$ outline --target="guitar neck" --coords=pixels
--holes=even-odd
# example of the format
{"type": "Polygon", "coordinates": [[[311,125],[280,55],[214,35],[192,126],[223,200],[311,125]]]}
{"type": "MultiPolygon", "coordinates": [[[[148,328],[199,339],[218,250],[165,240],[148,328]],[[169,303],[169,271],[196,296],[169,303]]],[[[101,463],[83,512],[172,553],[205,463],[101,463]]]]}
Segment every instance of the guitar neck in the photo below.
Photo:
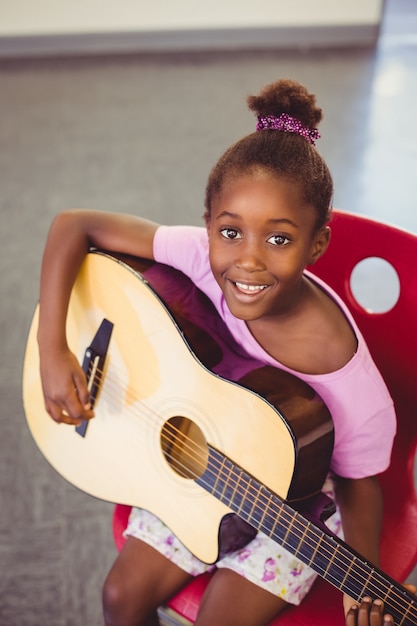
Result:
{"type": "Polygon", "coordinates": [[[387,611],[392,615],[397,625],[417,625],[417,607],[416,598],[403,587],[375,566],[367,562],[344,543],[341,539],[326,532],[294,509],[215,448],[209,446],[209,457],[207,467],[203,474],[195,479],[197,483],[226,505],[242,519],[271,538],[315,571],[320,576],[344,593],[359,601],[366,595],[383,600],[387,611]]]}

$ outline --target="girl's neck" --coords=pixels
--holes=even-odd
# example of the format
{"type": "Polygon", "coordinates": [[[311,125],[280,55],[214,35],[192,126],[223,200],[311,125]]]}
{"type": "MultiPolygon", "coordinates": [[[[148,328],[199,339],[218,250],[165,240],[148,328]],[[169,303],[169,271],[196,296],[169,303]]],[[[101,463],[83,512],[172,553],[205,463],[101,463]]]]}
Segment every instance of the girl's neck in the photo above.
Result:
{"type": "Polygon", "coordinates": [[[253,337],[266,352],[281,364],[294,371],[307,374],[326,374],[337,370],[344,366],[353,356],[357,348],[357,338],[343,312],[330,296],[306,277],[306,287],[303,292],[303,297],[297,301],[296,305],[277,315],[265,316],[256,320],[247,322],[247,326],[253,337]]]}

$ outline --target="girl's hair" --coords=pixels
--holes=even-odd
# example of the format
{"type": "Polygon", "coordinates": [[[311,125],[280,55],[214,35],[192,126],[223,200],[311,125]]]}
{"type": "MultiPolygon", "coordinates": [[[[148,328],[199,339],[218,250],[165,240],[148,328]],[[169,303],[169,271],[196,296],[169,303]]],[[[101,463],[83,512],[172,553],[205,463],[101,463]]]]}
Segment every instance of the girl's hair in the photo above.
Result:
{"type": "MultiPolygon", "coordinates": [[[[244,174],[266,169],[278,178],[284,178],[298,185],[304,202],[313,207],[317,214],[316,229],[320,228],[330,220],[333,185],[331,175],[325,162],[309,140],[294,131],[293,132],[271,129],[262,129],[243,138],[228,149],[219,160],[210,173],[206,189],[204,219],[209,220],[213,200],[219,195],[226,180],[237,178],[244,174]]],[[[280,80],[267,86],[256,96],[249,96],[247,100],[248,106],[259,117],[273,116],[278,117],[283,113],[287,114],[309,129],[315,128],[322,118],[322,110],[316,106],[316,98],[299,83],[288,80],[280,80]]]]}

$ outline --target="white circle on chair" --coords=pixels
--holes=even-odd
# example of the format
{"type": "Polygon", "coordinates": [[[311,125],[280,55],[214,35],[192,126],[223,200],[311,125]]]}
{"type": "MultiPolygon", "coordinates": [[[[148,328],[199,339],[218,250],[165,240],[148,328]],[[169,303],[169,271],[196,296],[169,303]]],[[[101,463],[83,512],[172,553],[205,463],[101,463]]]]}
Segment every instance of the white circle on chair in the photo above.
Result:
{"type": "Polygon", "coordinates": [[[387,261],[380,257],[369,257],[359,262],[352,271],[350,282],[351,291],[358,304],[369,313],[384,313],[390,311],[396,304],[400,295],[400,283],[398,275],[393,266],[387,261]]]}

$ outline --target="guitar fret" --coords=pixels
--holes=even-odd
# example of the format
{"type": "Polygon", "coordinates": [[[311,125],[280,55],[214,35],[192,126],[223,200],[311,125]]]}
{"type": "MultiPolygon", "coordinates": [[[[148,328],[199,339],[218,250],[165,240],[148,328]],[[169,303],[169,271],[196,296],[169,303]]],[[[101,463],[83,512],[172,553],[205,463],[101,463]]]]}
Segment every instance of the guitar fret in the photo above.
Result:
{"type": "Polygon", "coordinates": [[[248,483],[244,493],[239,492],[239,486],[245,473],[238,468],[228,459],[216,450],[211,449],[210,454],[209,469],[205,472],[201,478],[196,480],[197,483],[204,483],[207,490],[207,482],[212,483],[210,490],[218,499],[238,512],[242,511],[242,507],[245,503],[245,498],[249,485],[248,483]],[[214,473],[217,474],[214,484],[211,478],[214,473]],[[213,470],[213,464],[215,467],[215,472],[213,470]]]}
{"type": "MultiPolygon", "coordinates": [[[[407,615],[410,614],[410,613],[412,606],[415,610],[415,605],[413,604],[408,604],[403,611],[403,614],[399,623],[399,626],[400,626],[407,623],[407,615]]],[[[411,616],[411,619],[416,618],[416,617],[415,613],[414,616],[411,616]]]]}
{"type": "Polygon", "coordinates": [[[238,510],[240,509],[240,505],[238,503],[238,498],[240,502],[242,500],[242,496],[243,495],[239,494],[239,489],[242,476],[241,472],[235,472],[236,477],[235,484],[234,486],[231,494],[230,501],[234,503],[238,510]]]}
{"type": "Polygon", "coordinates": [[[382,599],[384,603],[386,602],[393,588],[393,587],[392,583],[387,589],[387,591],[385,595],[382,599]]]}
{"type": "MultiPolygon", "coordinates": [[[[281,537],[279,531],[283,531],[285,528],[285,524],[281,520],[284,509],[281,505],[277,510],[277,515],[272,521],[272,526],[270,532],[270,536],[275,539],[281,544],[281,537]]],[[[276,497],[273,497],[274,502],[276,497]]]]}
{"type": "Polygon", "coordinates": [[[369,570],[368,576],[364,583],[361,591],[360,594],[361,597],[366,594],[370,580],[374,577],[375,571],[373,568],[369,570]]]}
{"type": "MultiPolygon", "coordinates": [[[[219,492],[219,488],[218,484],[220,480],[220,479],[223,475],[223,470],[222,468],[226,459],[224,456],[221,460],[220,467],[216,467],[216,472],[212,472],[211,474],[216,477],[215,480],[214,484],[212,486],[212,492],[213,494],[217,494],[219,492]]],[[[217,460],[218,459],[212,458],[211,460],[212,462],[217,460]]]]}
{"type": "Polygon", "coordinates": [[[291,532],[293,523],[293,519],[291,519],[291,521],[289,524],[286,532],[283,539],[283,546],[285,547],[291,532]]]}
{"type": "Polygon", "coordinates": [[[382,589],[380,589],[375,578],[375,569],[365,561],[361,562],[357,556],[350,553],[348,549],[342,546],[338,546],[338,551],[343,555],[340,562],[348,564],[348,568],[339,585],[339,588],[357,600],[361,600],[364,595],[381,596],[382,589]],[[372,582],[374,588],[370,590],[369,582],[372,582]],[[360,575],[357,574],[359,570],[360,575]]]}
{"type": "MultiPolygon", "coordinates": [[[[233,468],[229,460],[224,456],[218,453],[214,454],[210,454],[210,460],[209,465],[211,468],[205,472],[201,478],[202,480],[204,477],[204,483],[206,490],[210,485],[210,492],[214,495],[221,501],[225,502],[225,494],[229,485],[230,474],[233,468]],[[213,483],[213,476],[216,476],[216,478],[213,483]]],[[[196,482],[201,482],[198,478],[196,482]]]]}
{"type": "Polygon", "coordinates": [[[298,556],[299,551],[305,542],[305,538],[307,534],[307,526],[303,528],[302,531],[301,537],[298,542],[298,545],[294,553],[294,556],[298,556]]]}
{"type": "Polygon", "coordinates": [[[244,513],[244,508],[242,508],[242,505],[244,505],[248,496],[248,493],[250,485],[249,481],[247,481],[243,483],[243,491],[241,495],[241,500],[239,505],[236,511],[239,515],[244,513]]]}
{"type": "Polygon", "coordinates": [[[311,534],[311,524],[302,519],[299,514],[295,514],[291,521],[288,529],[285,535],[283,545],[293,554],[305,563],[311,567],[324,578],[339,587],[339,581],[347,578],[347,574],[344,567],[351,561],[346,559],[341,555],[339,546],[333,541],[331,537],[327,537],[324,532],[315,529],[313,530],[314,542],[306,540],[311,534]]]}
{"type": "Polygon", "coordinates": [[[331,571],[331,568],[334,567],[334,563],[337,552],[337,548],[336,551],[332,553],[330,558],[329,559],[328,564],[324,573],[324,577],[327,577],[331,571]]]}
{"type": "Polygon", "coordinates": [[[345,575],[342,580],[341,583],[341,589],[343,589],[345,588],[345,584],[351,572],[352,568],[356,563],[357,558],[358,557],[354,556],[352,561],[350,562],[347,570],[346,571],[345,575]]]}
{"type": "Polygon", "coordinates": [[[269,510],[272,499],[272,494],[268,493],[267,494],[268,498],[266,502],[265,503],[265,508],[264,508],[262,516],[259,522],[260,528],[264,528],[265,526],[265,520],[269,510]]]}
{"type": "Polygon", "coordinates": [[[265,515],[265,497],[263,494],[263,489],[254,481],[250,484],[252,485],[253,493],[254,504],[252,512],[252,519],[255,525],[258,529],[262,529],[262,520],[265,515]]]}
{"type": "Polygon", "coordinates": [[[320,536],[319,539],[318,543],[316,543],[313,554],[310,558],[308,565],[312,565],[312,564],[315,560],[315,558],[319,550],[321,543],[323,539],[323,536],[320,536]]]}
{"type": "MultiPolygon", "coordinates": [[[[265,505],[266,497],[261,495],[262,486],[242,469],[235,466],[216,449],[210,448],[210,466],[215,465],[217,476],[210,490],[218,498],[255,527],[261,529],[265,520],[269,518],[272,522],[272,518],[265,505]]],[[[210,481],[210,477],[213,473],[213,466],[211,469],[206,471],[201,478],[196,479],[196,483],[204,483],[207,489],[207,481],[210,481]]],[[[265,491],[270,501],[273,495],[267,490],[265,491]]]]}
{"type": "Polygon", "coordinates": [[[281,512],[281,507],[277,507],[273,494],[269,494],[269,499],[270,503],[269,507],[266,507],[263,517],[261,527],[265,534],[273,538],[277,535],[275,530],[280,518],[281,512]]]}
{"type": "Polygon", "coordinates": [[[220,500],[225,503],[230,504],[231,500],[230,490],[232,489],[231,484],[231,478],[233,475],[233,466],[227,458],[226,462],[228,467],[224,466],[224,472],[223,470],[224,480],[223,491],[219,494],[220,500]],[[225,474],[227,469],[227,475],[225,474]]]}
{"type": "Polygon", "coordinates": [[[257,499],[254,493],[254,489],[251,481],[247,474],[242,469],[238,472],[236,472],[236,477],[235,486],[230,501],[230,505],[236,513],[240,513],[253,523],[250,512],[247,511],[247,503],[257,499]]]}
{"type": "MultiPolygon", "coordinates": [[[[311,536],[311,524],[308,520],[305,524],[300,524],[296,517],[295,518],[297,525],[294,532],[295,546],[293,550],[291,550],[298,558],[310,566],[318,550],[318,546],[317,541],[311,541],[311,537],[309,538],[309,532],[311,536]],[[299,537],[295,536],[298,531],[299,537]]],[[[321,537],[319,537],[319,542],[321,541],[321,537]]]]}
{"type": "MultiPolygon", "coordinates": [[[[305,541],[307,525],[301,523],[296,513],[294,511],[290,524],[289,531],[287,532],[286,541],[284,545],[293,554],[305,563],[309,564],[311,559],[309,553],[314,549],[313,546],[316,546],[316,542],[305,541]]],[[[316,565],[320,564],[320,559],[317,559],[316,565]]],[[[319,569],[325,569],[322,565],[319,569]]]]}
{"type": "MultiPolygon", "coordinates": [[[[285,513],[285,518],[279,523],[281,524],[280,533],[276,533],[276,525],[274,525],[274,530],[282,545],[288,549],[292,554],[297,555],[303,545],[304,548],[303,539],[305,535],[306,525],[300,525],[299,521],[297,517],[297,513],[284,504],[282,504],[278,518],[282,517],[282,514],[285,513]]],[[[297,556],[307,563],[308,563],[308,559],[304,554],[297,556]]],[[[306,547],[309,547],[308,542],[306,547]]]]}
{"type": "MultiPolygon", "coordinates": [[[[370,563],[362,559],[357,555],[353,554],[348,546],[340,545],[336,547],[338,551],[343,556],[339,559],[341,563],[346,563],[347,569],[343,577],[338,584],[339,589],[347,593],[357,600],[362,599],[366,594],[375,597],[379,597],[383,600],[386,601],[392,589],[396,590],[394,583],[389,585],[382,572],[378,570],[370,563]]],[[[395,602],[390,608],[390,612],[395,612],[395,602]]],[[[399,596],[396,597],[398,602],[399,596]]]]}
{"type": "Polygon", "coordinates": [[[244,473],[245,480],[246,484],[246,503],[245,514],[248,521],[255,527],[259,529],[260,527],[259,520],[260,516],[256,514],[261,512],[259,505],[259,487],[257,482],[250,476],[246,473],[244,473]]]}
{"type": "Polygon", "coordinates": [[[360,576],[352,570],[352,566],[355,559],[352,561],[352,555],[348,554],[343,546],[337,544],[335,540],[331,537],[324,535],[323,540],[327,554],[331,554],[330,558],[327,557],[328,563],[322,575],[325,579],[334,584],[342,591],[347,592],[354,598],[360,599],[362,590],[364,588],[363,581],[363,576],[366,572],[368,567],[366,563],[361,567],[361,572],[360,576]]]}

